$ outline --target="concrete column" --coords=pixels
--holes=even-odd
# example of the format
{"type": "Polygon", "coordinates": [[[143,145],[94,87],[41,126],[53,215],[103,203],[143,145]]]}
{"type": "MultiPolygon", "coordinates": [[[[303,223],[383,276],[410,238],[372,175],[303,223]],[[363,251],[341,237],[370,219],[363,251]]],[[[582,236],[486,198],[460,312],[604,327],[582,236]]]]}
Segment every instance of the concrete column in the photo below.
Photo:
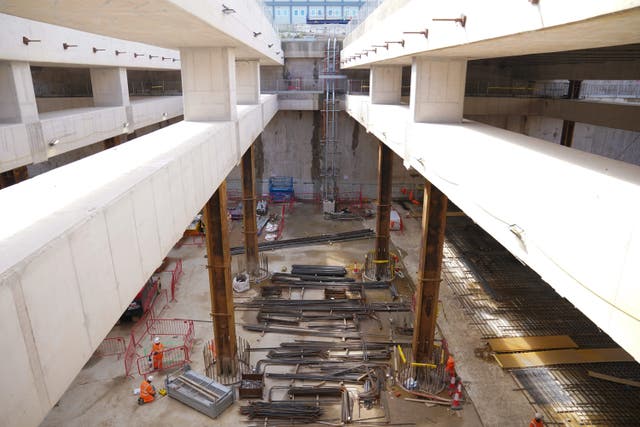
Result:
{"type": "Polygon", "coordinates": [[[242,175],[243,209],[245,248],[245,252],[248,275],[255,276],[258,272],[258,248],[257,227],[255,186],[254,149],[252,144],[242,157],[241,167],[242,175]]]}
{"type": "Polygon", "coordinates": [[[369,86],[370,100],[371,104],[399,104],[401,99],[402,79],[402,66],[371,66],[369,86]]]}
{"type": "Polygon", "coordinates": [[[462,121],[466,75],[466,59],[438,59],[415,57],[412,62],[411,77],[410,108],[415,122],[452,123],[458,123],[462,121]]]}
{"type": "Polygon", "coordinates": [[[129,133],[129,130],[134,128],[133,117],[133,113],[130,102],[126,69],[121,67],[113,68],[90,68],[90,74],[94,106],[99,107],[124,107],[127,119],[127,123],[124,127],[125,132],[129,133]]]}
{"type": "Polygon", "coordinates": [[[412,349],[414,361],[421,363],[432,361],[434,340],[438,309],[438,300],[445,233],[447,205],[448,199],[439,189],[428,182],[425,182],[423,206],[421,255],[420,261],[419,278],[416,301],[413,341],[412,349]]]}
{"type": "Polygon", "coordinates": [[[236,72],[235,53],[233,48],[214,48],[205,47],[201,48],[180,48],[181,57],[184,112],[185,121],[229,121],[237,119],[236,100],[236,72]]]}
{"type": "Polygon", "coordinates": [[[378,184],[378,198],[375,251],[376,278],[383,280],[387,277],[389,255],[390,227],[391,202],[393,151],[380,140],[379,145],[378,184]]]}
{"type": "Polygon", "coordinates": [[[211,316],[213,320],[213,327],[214,341],[218,358],[216,365],[219,374],[235,374],[237,367],[235,361],[237,353],[231,272],[231,258],[229,244],[226,193],[226,182],[223,181],[217,190],[204,207],[203,216],[206,237],[211,306],[211,316]]]}
{"type": "Polygon", "coordinates": [[[240,61],[236,62],[236,79],[237,103],[241,105],[246,104],[259,104],[260,94],[260,68],[259,61],[240,61]]]}
{"type": "Polygon", "coordinates": [[[29,147],[33,162],[41,162],[47,160],[46,147],[39,118],[30,66],[28,62],[0,62],[0,122],[9,123],[23,123],[26,127],[29,147]]]}

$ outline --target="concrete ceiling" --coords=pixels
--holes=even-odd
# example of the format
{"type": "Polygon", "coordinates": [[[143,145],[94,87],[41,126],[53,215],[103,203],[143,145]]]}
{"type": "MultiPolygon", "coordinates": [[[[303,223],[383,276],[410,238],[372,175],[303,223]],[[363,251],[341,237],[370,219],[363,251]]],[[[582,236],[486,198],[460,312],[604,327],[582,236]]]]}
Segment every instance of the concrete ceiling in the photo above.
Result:
{"type": "Polygon", "coordinates": [[[136,1],[124,0],[0,0],[0,12],[35,20],[98,34],[170,48],[193,47],[235,47],[237,59],[258,59],[265,65],[281,65],[282,59],[275,53],[281,50],[279,38],[258,4],[253,2],[239,3],[235,8],[235,12],[226,14],[222,12],[223,6],[221,0],[140,0],[136,1]],[[263,33],[254,37],[253,31],[263,33]],[[267,44],[274,44],[270,49],[267,44]]]}

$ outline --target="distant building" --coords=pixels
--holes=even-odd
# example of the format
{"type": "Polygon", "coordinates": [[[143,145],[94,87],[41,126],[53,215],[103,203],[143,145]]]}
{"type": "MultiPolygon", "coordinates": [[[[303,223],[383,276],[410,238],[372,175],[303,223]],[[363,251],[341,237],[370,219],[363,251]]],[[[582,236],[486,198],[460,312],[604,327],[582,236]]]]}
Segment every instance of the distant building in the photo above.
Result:
{"type": "Polygon", "coordinates": [[[275,24],[290,24],[347,22],[357,15],[359,8],[366,2],[362,0],[277,0],[275,1],[265,1],[266,10],[273,18],[275,24]]]}

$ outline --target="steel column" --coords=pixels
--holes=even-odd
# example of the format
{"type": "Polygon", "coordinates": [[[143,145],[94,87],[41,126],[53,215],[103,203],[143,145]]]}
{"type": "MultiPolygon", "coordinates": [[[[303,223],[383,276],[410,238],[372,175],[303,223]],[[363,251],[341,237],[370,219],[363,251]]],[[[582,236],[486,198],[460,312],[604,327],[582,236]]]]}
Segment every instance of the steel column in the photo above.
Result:
{"type": "MultiPolygon", "coordinates": [[[[567,120],[563,120],[563,125],[561,133],[561,139],[560,144],[567,147],[571,147],[572,145],[574,133],[575,123],[574,121],[567,120]]],[[[578,99],[580,94],[581,80],[570,80],[569,85],[567,99],[578,99]]]]}
{"type": "Polygon", "coordinates": [[[413,356],[415,362],[428,362],[432,358],[438,308],[438,300],[443,254],[443,248],[445,233],[447,205],[448,199],[439,189],[428,182],[425,183],[423,206],[421,252],[419,276],[420,280],[417,291],[416,300],[413,342],[413,356]]]}
{"type": "Polygon", "coordinates": [[[391,149],[379,140],[378,186],[378,196],[376,234],[375,250],[376,276],[382,278],[386,277],[386,272],[388,268],[389,252],[390,230],[391,195],[392,187],[392,165],[393,153],[391,149]]]}
{"type": "Polygon", "coordinates": [[[235,374],[235,360],[237,352],[231,273],[231,257],[229,247],[229,243],[226,194],[226,182],[223,182],[214,194],[204,206],[203,217],[205,227],[211,304],[211,314],[213,321],[214,342],[217,354],[217,368],[219,374],[235,374]]]}
{"type": "MultiPolygon", "coordinates": [[[[242,157],[242,180],[243,212],[244,230],[245,248],[247,271],[251,277],[258,274],[258,247],[257,228],[256,207],[255,186],[254,147],[253,143],[242,157]]],[[[257,141],[262,136],[258,136],[257,141]]]]}

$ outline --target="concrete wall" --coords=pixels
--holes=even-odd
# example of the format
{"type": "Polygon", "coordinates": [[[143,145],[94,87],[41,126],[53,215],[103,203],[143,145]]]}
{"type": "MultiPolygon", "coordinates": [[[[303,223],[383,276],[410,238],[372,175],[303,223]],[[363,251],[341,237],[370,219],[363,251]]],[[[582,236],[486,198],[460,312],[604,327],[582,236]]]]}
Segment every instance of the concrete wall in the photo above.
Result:
{"type": "MultiPolygon", "coordinates": [[[[320,141],[321,129],[323,125],[320,111],[284,111],[280,110],[263,131],[260,144],[256,145],[256,177],[261,186],[261,193],[268,193],[268,177],[273,176],[294,176],[295,190],[302,198],[302,193],[318,192],[321,180],[320,173],[321,146],[320,141]]],[[[377,179],[378,139],[346,114],[340,112],[338,121],[339,137],[339,174],[338,184],[340,192],[358,192],[362,190],[364,197],[377,198],[377,179]]],[[[400,197],[400,187],[416,185],[425,182],[423,178],[405,168],[399,156],[394,158],[394,197],[400,197]]],[[[238,180],[240,175],[237,169],[230,176],[230,180],[238,180]]]]}

